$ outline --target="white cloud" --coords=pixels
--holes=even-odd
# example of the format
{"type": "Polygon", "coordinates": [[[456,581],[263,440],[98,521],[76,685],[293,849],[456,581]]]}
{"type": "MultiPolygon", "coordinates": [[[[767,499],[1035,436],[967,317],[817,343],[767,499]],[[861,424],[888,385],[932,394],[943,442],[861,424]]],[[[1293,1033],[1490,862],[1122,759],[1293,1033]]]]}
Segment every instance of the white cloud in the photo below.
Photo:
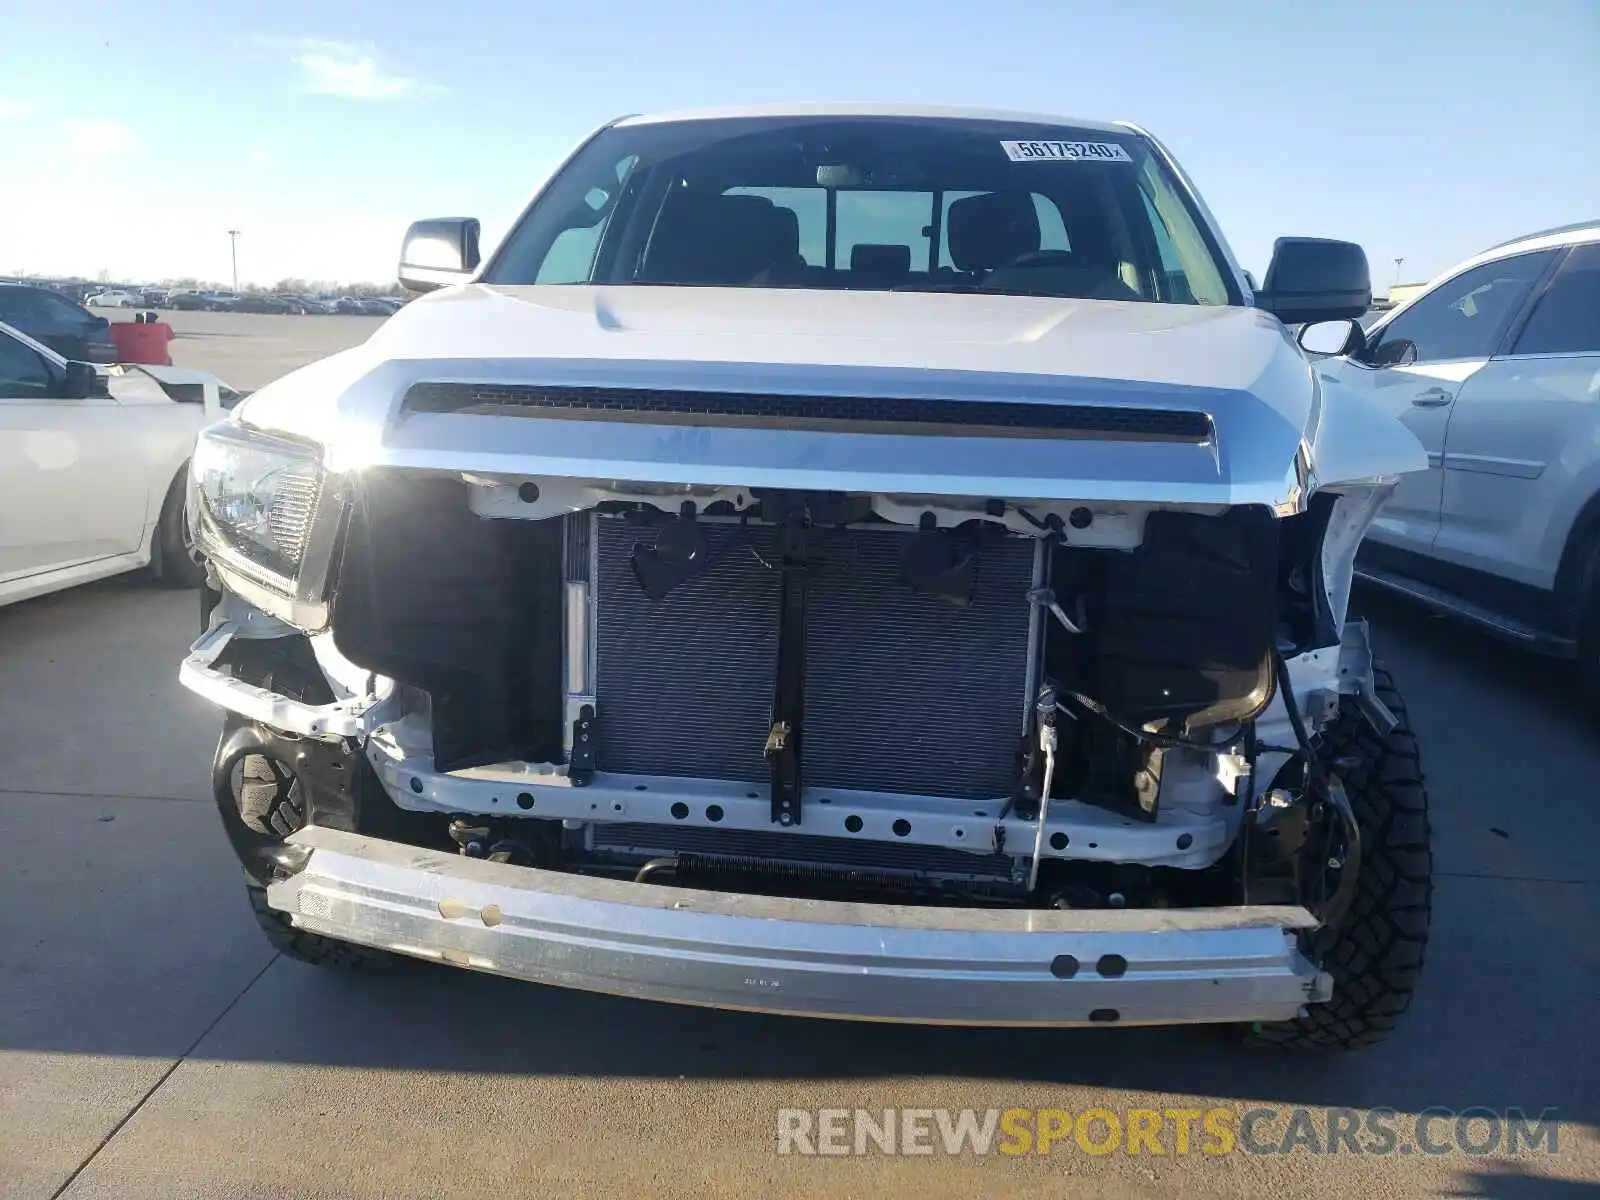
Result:
{"type": "Polygon", "coordinates": [[[267,151],[259,148],[252,148],[247,152],[246,161],[251,168],[259,170],[269,167],[272,163],[272,157],[267,151]]]}
{"type": "Polygon", "coordinates": [[[107,158],[130,154],[140,148],[140,139],[133,129],[119,121],[111,119],[70,119],[62,122],[62,127],[66,135],[68,148],[76,154],[88,157],[107,158]]]}
{"type": "Polygon", "coordinates": [[[345,43],[321,40],[302,41],[294,60],[300,71],[300,90],[306,94],[334,96],[362,100],[396,100],[440,93],[443,89],[412,77],[387,74],[380,68],[374,55],[366,49],[345,43]]]}
{"type": "Polygon", "coordinates": [[[0,120],[25,116],[35,111],[37,105],[32,101],[3,96],[0,96],[0,120]]]}

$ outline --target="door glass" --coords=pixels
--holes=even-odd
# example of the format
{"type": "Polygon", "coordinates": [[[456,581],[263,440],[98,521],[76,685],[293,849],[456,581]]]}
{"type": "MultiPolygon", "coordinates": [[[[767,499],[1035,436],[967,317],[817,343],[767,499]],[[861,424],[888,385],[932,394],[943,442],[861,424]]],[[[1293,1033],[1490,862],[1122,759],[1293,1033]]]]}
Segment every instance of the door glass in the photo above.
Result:
{"type": "Polygon", "coordinates": [[[1600,352],[1600,244],[1578,247],[1571,253],[1558,274],[1540,298],[1513,348],[1514,354],[1546,354],[1600,352]]]}
{"type": "Polygon", "coordinates": [[[1408,342],[1415,346],[1415,362],[1435,362],[1492,356],[1505,330],[1550,260],[1550,250],[1501,259],[1466,271],[1424,295],[1386,325],[1363,358],[1372,365],[1401,361],[1397,352],[1401,343],[1408,342]]]}
{"type": "Polygon", "coordinates": [[[9,337],[0,336],[0,398],[15,397],[28,397],[48,395],[51,389],[51,376],[43,359],[29,347],[9,337]]]}

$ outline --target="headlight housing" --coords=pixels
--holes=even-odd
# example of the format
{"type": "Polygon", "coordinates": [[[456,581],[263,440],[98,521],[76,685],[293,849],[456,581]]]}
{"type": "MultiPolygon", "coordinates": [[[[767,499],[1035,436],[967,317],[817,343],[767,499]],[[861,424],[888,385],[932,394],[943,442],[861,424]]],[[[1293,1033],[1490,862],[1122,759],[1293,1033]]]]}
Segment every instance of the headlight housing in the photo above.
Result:
{"type": "Polygon", "coordinates": [[[325,591],[328,567],[344,505],[338,477],[326,472],[316,447],[224,421],[200,432],[191,463],[191,525],[199,548],[210,557],[228,584],[260,607],[294,624],[316,628],[326,625],[325,591]]]}

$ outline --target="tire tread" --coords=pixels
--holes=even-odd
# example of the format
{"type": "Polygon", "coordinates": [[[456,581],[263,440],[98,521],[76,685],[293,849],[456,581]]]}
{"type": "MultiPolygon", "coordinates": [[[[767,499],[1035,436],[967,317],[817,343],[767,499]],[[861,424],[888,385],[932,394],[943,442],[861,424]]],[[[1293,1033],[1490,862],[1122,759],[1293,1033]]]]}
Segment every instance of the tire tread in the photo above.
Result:
{"type": "Polygon", "coordinates": [[[1355,758],[1358,764],[1344,774],[1344,783],[1362,833],[1361,871],[1351,909],[1338,930],[1319,930],[1309,938],[1308,952],[1334,979],[1334,995],[1328,1003],[1310,1006],[1301,1018],[1254,1026],[1250,1040],[1256,1044],[1289,1048],[1354,1049],[1378,1044],[1390,1035],[1407,1009],[1420,978],[1431,920],[1432,858],[1427,796],[1416,737],[1409,723],[1406,706],[1388,670],[1374,666],[1375,692],[1399,721],[1392,733],[1382,736],[1353,705],[1347,705],[1322,737],[1322,751],[1328,759],[1355,758]]]}

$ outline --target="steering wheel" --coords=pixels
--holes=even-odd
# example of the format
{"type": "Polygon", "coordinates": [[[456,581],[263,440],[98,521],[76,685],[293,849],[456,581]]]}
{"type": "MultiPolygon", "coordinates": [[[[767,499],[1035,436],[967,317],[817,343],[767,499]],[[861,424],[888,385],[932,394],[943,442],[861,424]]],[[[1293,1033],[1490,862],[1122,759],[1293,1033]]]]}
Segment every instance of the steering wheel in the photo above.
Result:
{"type": "Polygon", "coordinates": [[[991,273],[1017,268],[1081,266],[1080,258],[1071,251],[1054,249],[1026,251],[1010,260],[991,269],[991,273]]]}

